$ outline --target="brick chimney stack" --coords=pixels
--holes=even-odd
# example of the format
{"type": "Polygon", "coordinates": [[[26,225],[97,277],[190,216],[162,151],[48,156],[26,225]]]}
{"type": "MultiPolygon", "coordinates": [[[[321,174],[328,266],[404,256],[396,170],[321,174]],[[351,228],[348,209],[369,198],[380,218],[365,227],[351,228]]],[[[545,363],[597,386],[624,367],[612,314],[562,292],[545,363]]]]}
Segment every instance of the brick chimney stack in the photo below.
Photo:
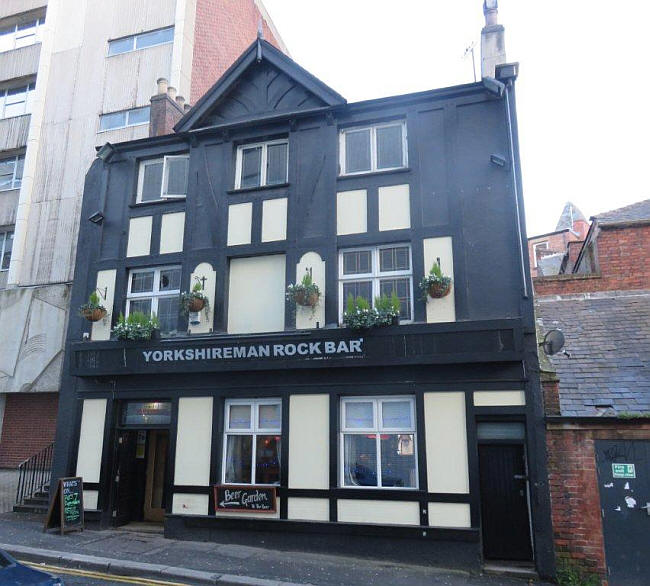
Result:
{"type": "Polygon", "coordinates": [[[495,66],[506,63],[504,31],[504,27],[498,24],[498,0],[484,0],[483,9],[485,20],[485,25],[481,32],[481,77],[495,77],[495,66]]]}
{"type": "Polygon", "coordinates": [[[176,95],[176,89],[168,85],[168,80],[164,78],[157,79],[158,87],[158,93],[151,97],[149,133],[149,137],[165,135],[173,133],[173,127],[181,118],[189,108],[183,97],[176,95]]]}

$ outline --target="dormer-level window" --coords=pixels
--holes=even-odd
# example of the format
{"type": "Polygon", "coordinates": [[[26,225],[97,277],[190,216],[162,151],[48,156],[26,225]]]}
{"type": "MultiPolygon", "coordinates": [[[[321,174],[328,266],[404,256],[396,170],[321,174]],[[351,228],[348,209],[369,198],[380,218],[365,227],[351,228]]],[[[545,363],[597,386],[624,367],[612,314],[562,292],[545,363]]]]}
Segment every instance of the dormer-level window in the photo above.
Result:
{"type": "Polygon", "coordinates": [[[345,129],[340,132],[340,169],[342,175],[346,175],[380,171],[402,168],[407,166],[407,145],[406,126],[404,121],[395,121],[387,123],[345,129]]]}
{"type": "Polygon", "coordinates": [[[235,189],[242,189],[276,185],[287,183],[288,175],[288,143],[286,139],[240,145],[237,150],[235,189]]]}
{"type": "Polygon", "coordinates": [[[174,155],[140,162],[138,183],[137,202],[142,203],[165,199],[186,197],[187,190],[189,155],[174,155]]]}

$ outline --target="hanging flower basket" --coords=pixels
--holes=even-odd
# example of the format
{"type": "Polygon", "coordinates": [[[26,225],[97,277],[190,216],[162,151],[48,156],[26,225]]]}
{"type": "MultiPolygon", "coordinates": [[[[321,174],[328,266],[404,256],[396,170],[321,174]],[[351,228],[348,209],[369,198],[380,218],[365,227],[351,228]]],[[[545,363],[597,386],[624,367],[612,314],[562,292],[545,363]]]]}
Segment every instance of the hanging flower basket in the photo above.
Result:
{"type": "Polygon", "coordinates": [[[205,298],[193,297],[189,299],[187,304],[189,312],[198,312],[202,310],[205,306],[205,298]]]}
{"type": "Polygon", "coordinates": [[[319,293],[315,291],[301,290],[296,290],[294,294],[294,299],[296,304],[303,307],[314,307],[318,304],[319,298],[319,293]]]}
{"type": "Polygon", "coordinates": [[[451,289],[451,281],[447,282],[438,282],[430,283],[427,291],[429,296],[433,298],[442,298],[448,295],[451,289]]]}
{"type": "Polygon", "coordinates": [[[320,296],[320,289],[313,281],[310,271],[307,270],[300,283],[290,284],[287,288],[286,297],[289,301],[293,301],[298,306],[305,307],[309,307],[313,310],[319,302],[320,296]]]}
{"type": "Polygon", "coordinates": [[[420,288],[423,293],[423,298],[426,302],[428,296],[434,299],[443,298],[449,294],[451,289],[452,283],[452,278],[443,274],[440,265],[440,260],[438,259],[436,263],[434,263],[429,273],[422,278],[419,285],[420,288]]]}
{"type": "Polygon", "coordinates": [[[81,315],[87,320],[91,322],[96,322],[101,320],[106,317],[107,313],[106,309],[99,307],[101,308],[97,308],[91,309],[89,308],[81,310],[81,315]]]}
{"type": "Polygon", "coordinates": [[[186,314],[199,312],[208,307],[209,301],[207,296],[203,290],[201,282],[198,280],[190,291],[181,293],[180,298],[180,305],[182,313],[186,314]]]}

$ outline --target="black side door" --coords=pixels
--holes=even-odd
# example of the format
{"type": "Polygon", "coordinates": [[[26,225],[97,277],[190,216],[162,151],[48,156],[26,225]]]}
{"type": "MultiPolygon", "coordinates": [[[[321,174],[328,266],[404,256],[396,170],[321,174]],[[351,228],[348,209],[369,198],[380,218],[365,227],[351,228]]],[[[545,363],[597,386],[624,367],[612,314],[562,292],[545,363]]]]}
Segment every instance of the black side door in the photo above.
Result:
{"type": "Polygon", "coordinates": [[[118,526],[126,524],[133,520],[136,514],[138,503],[136,457],[136,446],[137,432],[129,430],[121,430],[117,432],[116,459],[116,471],[114,477],[116,496],[116,513],[114,517],[114,525],[118,526]]]}
{"type": "Polygon", "coordinates": [[[481,519],[484,557],[487,559],[528,561],[532,559],[525,463],[524,446],[520,444],[498,443],[494,444],[479,444],[480,489],[481,493],[481,519]]]}
{"type": "Polygon", "coordinates": [[[608,581],[610,586],[644,586],[650,583],[650,440],[597,440],[595,445],[606,559],[609,576],[608,581]]]}

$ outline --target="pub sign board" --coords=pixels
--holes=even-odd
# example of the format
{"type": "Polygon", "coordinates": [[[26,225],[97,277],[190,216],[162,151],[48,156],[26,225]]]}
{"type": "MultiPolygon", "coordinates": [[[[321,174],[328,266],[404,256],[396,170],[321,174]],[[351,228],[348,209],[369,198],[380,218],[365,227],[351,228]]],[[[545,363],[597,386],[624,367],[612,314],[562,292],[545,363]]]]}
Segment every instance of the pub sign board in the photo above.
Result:
{"type": "Polygon", "coordinates": [[[49,507],[43,531],[51,529],[59,529],[61,534],[71,531],[84,529],[83,486],[83,481],[82,477],[68,477],[59,479],[57,485],[56,493],[49,507]]]}
{"type": "Polygon", "coordinates": [[[275,513],[277,509],[276,502],[276,487],[272,486],[236,485],[214,485],[215,511],[220,512],[229,511],[263,513],[275,513]]]}

